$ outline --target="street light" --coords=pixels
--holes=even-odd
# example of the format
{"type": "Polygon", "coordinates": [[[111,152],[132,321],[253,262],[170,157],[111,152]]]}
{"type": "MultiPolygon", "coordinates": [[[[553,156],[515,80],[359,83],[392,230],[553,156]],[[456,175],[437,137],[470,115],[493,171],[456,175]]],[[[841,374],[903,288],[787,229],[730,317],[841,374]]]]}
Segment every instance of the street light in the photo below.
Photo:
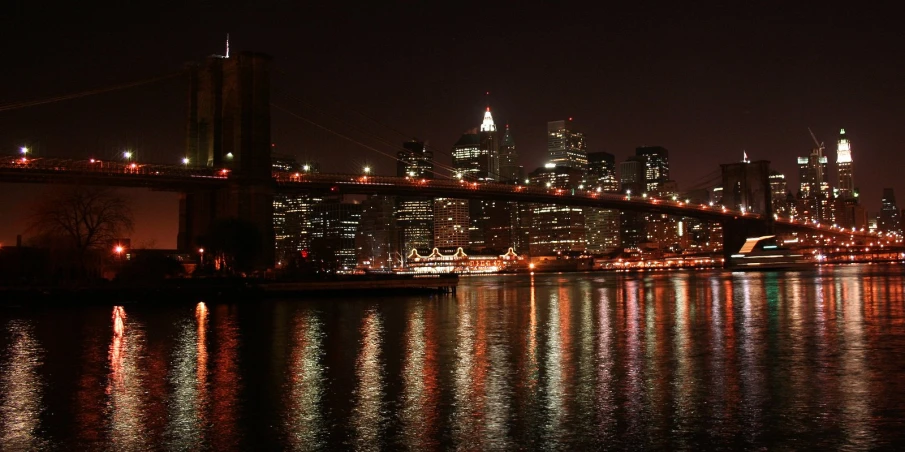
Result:
{"type": "Polygon", "coordinates": [[[204,267],[203,266],[203,260],[204,250],[203,248],[199,248],[198,253],[199,251],[200,259],[200,266],[204,267]]]}
{"type": "Polygon", "coordinates": [[[371,169],[369,166],[365,166],[363,169],[365,175],[368,175],[370,173],[371,169]]]}
{"type": "Polygon", "coordinates": [[[182,160],[182,163],[187,166],[188,165],[190,161],[188,157],[184,157],[182,160]]]}
{"type": "Polygon", "coordinates": [[[124,159],[128,161],[132,159],[133,153],[130,151],[124,151],[123,154],[124,159]]]}
{"type": "Polygon", "coordinates": [[[27,154],[29,151],[30,150],[26,147],[24,146],[20,148],[20,151],[23,156],[27,156],[27,154]]]}

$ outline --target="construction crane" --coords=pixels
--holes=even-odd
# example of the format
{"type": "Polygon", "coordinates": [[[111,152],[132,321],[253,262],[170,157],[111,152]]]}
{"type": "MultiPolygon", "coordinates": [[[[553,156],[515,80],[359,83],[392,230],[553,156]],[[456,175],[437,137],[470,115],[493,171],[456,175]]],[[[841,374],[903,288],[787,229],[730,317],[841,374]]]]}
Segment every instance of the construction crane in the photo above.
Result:
{"type": "Polygon", "coordinates": [[[823,142],[819,142],[812,130],[808,127],[808,130],[818,150],[818,155],[822,157],[825,146],[823,142]]]}

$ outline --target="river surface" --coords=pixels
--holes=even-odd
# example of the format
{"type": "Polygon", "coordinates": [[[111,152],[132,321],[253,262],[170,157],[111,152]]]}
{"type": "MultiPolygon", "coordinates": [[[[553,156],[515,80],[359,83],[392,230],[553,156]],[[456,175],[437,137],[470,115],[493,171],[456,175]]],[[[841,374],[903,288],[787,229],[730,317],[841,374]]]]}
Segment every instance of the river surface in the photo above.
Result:
{"type": "Polygon", "coordinates": [[[674,272],[507,275],[462,278],[457,294],[272,301],[229,304],[213,303],[0,309],[0,450],[402,450],[773,449],[850,450],[897,449],[905,443],[905,266],[834,266],[789,273],[674,272]]]}

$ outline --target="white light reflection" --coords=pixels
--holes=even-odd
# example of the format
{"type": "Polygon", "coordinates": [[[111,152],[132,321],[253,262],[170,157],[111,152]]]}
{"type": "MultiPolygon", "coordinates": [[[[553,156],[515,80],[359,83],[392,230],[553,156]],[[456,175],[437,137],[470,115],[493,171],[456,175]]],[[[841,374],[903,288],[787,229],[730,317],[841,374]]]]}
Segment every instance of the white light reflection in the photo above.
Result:
{"type": "Polygon", "coordinates": [[[842,408],[842,420],[841,425],[848,444],[853,450],[870,450],[877,447],[872,426],[873,412],[873,403],[870,386],[871,374],[867,364],[867,344],[865,340],[864,321],[864,295],[862,289],[862,280],[856,277],[842,286],[842,301],[844,308],[844,318],[843,329],[844,343],[841,355],[843,380],[840,384],[842,408]]]}
{"type": "Polygon", "coordinates": [[[112,340],[109,350],[110,372],[108,379],[106,392],[108,397],[107,406],[109,414],[109,426],[108,439],[118,450],[145,450],[150,448],[149,437],[146,424],[147,418],[145,411],[145,385],[141,363],[145,342],[144,335],[140,325],[131,320],[126,328],[126,312],[122,306],[115,306],[112,312],[112,340]]]}
{"type": "Polygon", "coordinates": [[[285,422],[290,444],[293,450],[318,450],[326,447],[326,434],[322,406],[325,389],[325,370],[322,362],[325,352],[323,346],[324,336],[323,325],[314,312],[302,311],[297,316],[294,323],[292,335],[293,340],[288,377],[288,389],[287,414],[285,422]]]}
{"type": "MultiPolygon", "coordinates": [[[[693,358],[689,356],[689,351],[694,347],[690,340],[690,332],[691,326],[689,309],[692,299],[689,295],[687,280],[683,277],[674,276],[671,281],[675,295],[675,324],[673,336],[675,367],[672,384],[672,390],[675,395],[674,405],[674,429],[681,432],[689,432],[694,430],[692,423],[694,422],[696,402],[693,397],[693,391],[696,383],[694,377],[693,358]]],[[[692,444],[687,444],[688,438],[676,434],[678,441],[677,448],[682,449],[692,448],[692,444]]]]}
{"type": "Polygon", "coordinates": [[[612,288],[599,288],[597,348],[597,364],[596,401],[598,413],[598,434],[604,443],[610,443],[616,436],[616,394],[617,388],[614,387],[615,360],[613,356],[613,324],[610,313],[612,301],[610,295],[612,288]]]}
{"type": "Polygon", "coordinates": [[[549,446],[554,449],[563,447],[562,441],[566,430],[563,425],[567,418],[566,406],[565,373],[569,369],[564,369],[566,346],[563,342],[564,335],[562,331],[563,313],[563,308],[568,312],[566,305],[569,300],[562,300],[561,293],[553,293],[550,298],[547,325],[547,347],[544,368],[546,375],[544,387],[547,399],[546,410],[547,418],[544,424],[544,437],[549,446]]]}
{"type": "Polygon", "coordinates": [[[487,333],[477,337],[485,344],[487,357],[481,364],[485,369],[486,379],[485,390],[481,395],[485,400],[485,424],[483,444],[487,450],[509,450],[513,448],[509,440],[508,432],[511,421],[510,416],[510,409],[512,402],[512,389],[509,383],[509,379],[512,372],[508,358],[510,354],[506,328],[509,324],[506,320],[494,319],[493,323],[487,320],[488,313],[501,313],[506,316],[507,311],[500,306],[500,301],[496,296],[497,292],[487,292],[481,294],[480,302],[483,307],[479,316],[478,327],[487,333]]]}
{"type": "Polygon", "coordinates": [[[763,274],[745,273],[733,280],[733,285],[741,285],[741,330],[739,334],[742,357],[739,371],[742,377],[742,384],[741,413],[744,426],[744,433],[750,445],[759,442],[759,436],[764,433],[763,422],[763,414],[765,399],[764,391],[765,381],[764,370],[765,354],[764,347],[766,340],[764,328],[764,323],[757,321],[752,314],[752,300],[758,300],[762,303],[765,298],[763,291],[763,274]]]}
{"type": "Polygon", "coordinates": [[[42,365],[43,351],[33,336],[33,327],[28,321],[14,320],[8,323],[6,331],[11,341],[0,367],[0,448],[11,450],[38,450],[47,447],[46,443],[38,434],[42,405],[43,385],[37,369],[42,365]]]}
{"type": "Polygon", "coordinates": [[[406,352],[403,373],[402,413],[401,413],[403,441],[409,450],[426,450],[439,448],[435,436],[440,423],[436,408],[439,403],[440,391],[438,360],[438,345],[435,337],[436,327],[433,311],[428,311],[422,302],[411,310],[405,337],[406,352]]]}
{"type": "Polygon", "coordinates": [[[644,393],[643,374],[644,363],[642,361],[640,317],[639,312],[639,283],[635,280],[630,280],[625,282],[623,302],[625,306],[627,344],[626,369],[626,395],[627,437],[636,440],[642,440],[645,427],[643,400],[644,393]]]}
{"type": "Polygon", "coordinates": [[[385,420],[385,415],[383,407],[384,385],[384,373],[380,353],[383,329],[381,317],[377,311],[373,310],[368,312],[363,320],[362,329],[361,350],[356,365],[356,375],[358,384],[351,422],[355,431],[354,445],[357,450],[380,450],[380,440],[382,436],[385,420]]]}
{"type": "Polygon", "coordinates": [[[194,321],[185,319],[180,326],[180,330],[169,378],[174,391],[168,400],[169,414],[165,435],[168,449],[189,450],[196,450],[202,447],[204,443],[205,414],[207,410],[206,380],[207,367],[206,331],[208,318],[207,305],[201,302],[196,305],[194,321]]]}

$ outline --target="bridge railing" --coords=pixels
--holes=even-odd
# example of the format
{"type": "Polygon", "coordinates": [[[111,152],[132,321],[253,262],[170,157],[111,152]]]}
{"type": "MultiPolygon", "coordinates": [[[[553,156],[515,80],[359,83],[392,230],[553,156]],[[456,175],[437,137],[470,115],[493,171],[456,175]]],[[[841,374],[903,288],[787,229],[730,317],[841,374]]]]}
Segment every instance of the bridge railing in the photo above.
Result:
{"type": "Polygon", "coordinates": [[[641,205],[667,205],[672,207],[691,211],[723,213],[727,216],[742,215],[752,219],[761,219],[760,215],[728,209],[722,206],[713,206],[709,204],[696,204],[680,200],[667,199],[643,195],[633,195],[582,189],[565,189],[530,185],[458,180],[379,176],[297,172],[279,172],[274,172],[274,179],[281,184],[289,184],[311,182],[319,182],[360,185],[365,184],[398,186],[402,184],[414,187],[447,188],[457,190],[473,190],[494,193],[508,193],[579,197],[591,199],[625,202],[641,205]]]}
{"type": "Polygon", "coordinates": [[[123,162],[95,159],[81,160],[46,158],[32,158],[16,156],[0,157],[0,168],[2,168],[48,172],[127,174],[153,176],[191,177],[217,178],[227,178],[230,172],[226,169],[220,169],[201,167],[166,165],[153,164],[134,162],[123,162]]]}

